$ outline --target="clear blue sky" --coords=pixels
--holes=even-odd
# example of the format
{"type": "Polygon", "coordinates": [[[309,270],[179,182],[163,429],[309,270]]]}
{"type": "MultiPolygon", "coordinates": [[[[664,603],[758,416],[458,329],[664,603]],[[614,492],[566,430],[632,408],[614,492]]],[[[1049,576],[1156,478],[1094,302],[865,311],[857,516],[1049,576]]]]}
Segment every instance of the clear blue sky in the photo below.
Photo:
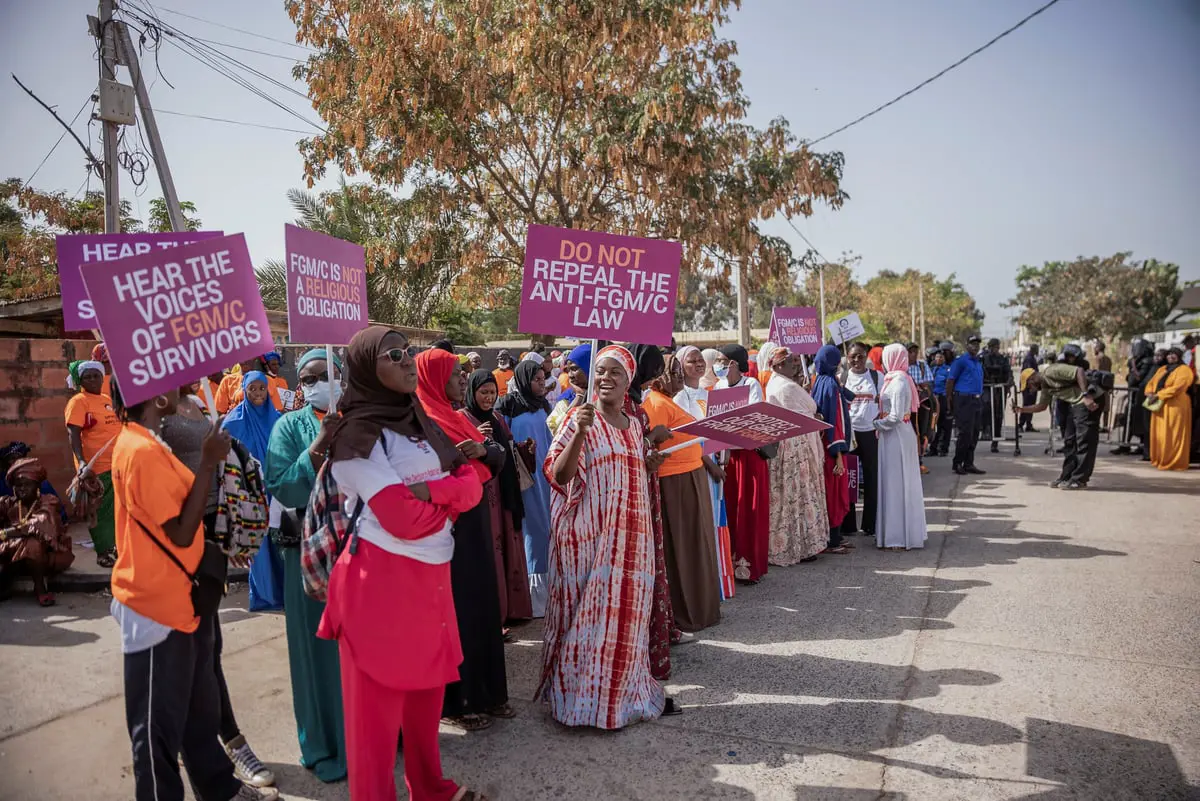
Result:
{"type": "MultiPolygon", "coordinates": [[[[829,259],[851,250],[863,256],[860,277],[910,267],[959,276],[987,314],[986,333],[1004,333],[1007,313],[998,304],[1013,294],[1013,275],[1019,265],[1124,250],[1181,264],[1184,279],[1200,279],[1200,30],[1200,4],[1194,0],[1064,0],[1031,23],[919,93],[822,145],[846,153],[845,187],[852,199],[838,213],[822,209],[798,226],[829,259]]],[[[747,0],[724,33],[736,41],[753,123],[784,115],[798,135],[816,138],[862,114],[953,62],[1039,6],[1043,0],[810,0],[747,0]]],[[[284,192],[302,184],[302,162],[293,144],[299,135],[162,115],[160,123],[181,197],[195,201],[207,227],[246,232],[255,261],[282,255],[283,223],[293,217],[284,192]]],[[[95,86],[96,65],[84,18],[96,4],[74,0],[0,0],[0,52],[5,73],[14,72],[69,119],[95,86]]],[[[307,126],[164,44],[159,62],[173,89],[158,77],[151,98],[159,108],[301,129],[307,126]]],[[[28,178],[62,129],[5,75],[0,88],[4,111],[0,175],[28,178]]],[[[291,42],[294,31],[280,3],[266,0],[172,0],[158,5],[291,42]]],[[[75,193],[85,179],[80,151],[67,138],[38,173],[35,186],[75,193]]],[[[285,55],[302,51],[166,13],[163,19],[196,36],[285,55]]],[[[291,85],[287,61],[237,51],[237,57],[291,85]]],[[[159,193],[152,173],[140,201],[125,175],[123,185],[138,209],[159,193]]],[[[304,115],[315,117],[305,100],[273,88],[271,92],[304,115]]],[[[803,247],[781,220],[767,227],[803,247]]],[[[74,127],[87,140],[84,116],[74,127]]]]}

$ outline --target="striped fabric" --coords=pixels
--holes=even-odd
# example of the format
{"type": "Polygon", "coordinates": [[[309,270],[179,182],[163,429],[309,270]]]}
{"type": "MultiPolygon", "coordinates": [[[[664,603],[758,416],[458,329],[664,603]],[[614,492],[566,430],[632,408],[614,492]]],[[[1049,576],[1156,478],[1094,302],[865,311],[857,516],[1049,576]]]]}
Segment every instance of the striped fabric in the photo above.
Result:
{"type": "Polygon", "coordinates": [[[928,363],[924,360],[920,360],[914,364],[910,364],[908,368],[909,375],[916,384],[929,383],[933,383],[933,375],[932,370],[928,363]]]}
{"type": "Polygon", "coordinates": [[[618,729],[637,721],[657,718],[663,710],[666,694],[650,672],[649,631],[654,581],[654,548],[643,449],[643,425],[634,418],[625,432],[612,427],[598,414],[588,432],[575,478],[566,487],[554,484],[551,467],[576,431],[576,415],[572,412],[562,425],[544,464],[551,486],[550,594],[545,621],[542,679],[536,696],[548,699],[553,717],[563,725],[618,729]]]}

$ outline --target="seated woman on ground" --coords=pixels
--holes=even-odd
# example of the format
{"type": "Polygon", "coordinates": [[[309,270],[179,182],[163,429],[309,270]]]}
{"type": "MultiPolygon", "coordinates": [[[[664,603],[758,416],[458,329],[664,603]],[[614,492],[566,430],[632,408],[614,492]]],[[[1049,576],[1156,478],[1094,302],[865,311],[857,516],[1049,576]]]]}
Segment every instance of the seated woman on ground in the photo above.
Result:
{"type": "Polygon", "coordinates": [[[15,461],[4,476],[14,492],[14,496],[0,497],[0,595],[5,590],[18,571],[23,569],[31,576],[39,604],[45,607],[55,604],[55,596],[47,590],[46,579],[66,570],[73,561],[72,543],[61,515],[60,503],[56,496],[42,493],[41,488],[47,477],[46,471],[37,459],[26,458],[15,461]]]}

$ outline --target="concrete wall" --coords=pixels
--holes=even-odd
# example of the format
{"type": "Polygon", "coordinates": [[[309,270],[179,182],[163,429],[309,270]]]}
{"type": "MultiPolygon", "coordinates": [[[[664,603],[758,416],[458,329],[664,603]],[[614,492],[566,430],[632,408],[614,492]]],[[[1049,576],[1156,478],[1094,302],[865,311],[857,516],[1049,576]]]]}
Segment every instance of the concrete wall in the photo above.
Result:
{"type": "Polygon", "coordinates": [[[73,360],[89,358],[95,341],[49,339],[0,339],[0,447],[14,440],[24,441],[33,448],[33,453],[47,468],[51,482],[60,493],[65,491],[74,475],[74,467],[65,426],[65,406],[73,393],[66,385],[68,364],[73,360]]]}

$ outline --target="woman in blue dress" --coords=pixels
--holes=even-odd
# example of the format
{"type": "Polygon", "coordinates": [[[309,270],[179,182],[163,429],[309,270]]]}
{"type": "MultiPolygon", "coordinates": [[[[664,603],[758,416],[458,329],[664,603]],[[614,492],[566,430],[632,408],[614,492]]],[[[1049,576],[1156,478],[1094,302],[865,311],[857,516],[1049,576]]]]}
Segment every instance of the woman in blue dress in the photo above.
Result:
{"type": "Polygon", "coordinates": [[[550,488],[542,467],[548,453],[552,438],[547,422],[551,407],[546,400],[545,374],[541,365],[532,361],[521,361],[514,370],[514,389],[499,400],[495,408],[504,418],[512,433],[512,440],[518,448],[532,449],[535,454],[531,471],[534,482],[531,487],[522,491],[522,499],[525,509],[523,530],[533,618],[544,618],[548,596],[548,556],[550,533],[550,488]]]}

